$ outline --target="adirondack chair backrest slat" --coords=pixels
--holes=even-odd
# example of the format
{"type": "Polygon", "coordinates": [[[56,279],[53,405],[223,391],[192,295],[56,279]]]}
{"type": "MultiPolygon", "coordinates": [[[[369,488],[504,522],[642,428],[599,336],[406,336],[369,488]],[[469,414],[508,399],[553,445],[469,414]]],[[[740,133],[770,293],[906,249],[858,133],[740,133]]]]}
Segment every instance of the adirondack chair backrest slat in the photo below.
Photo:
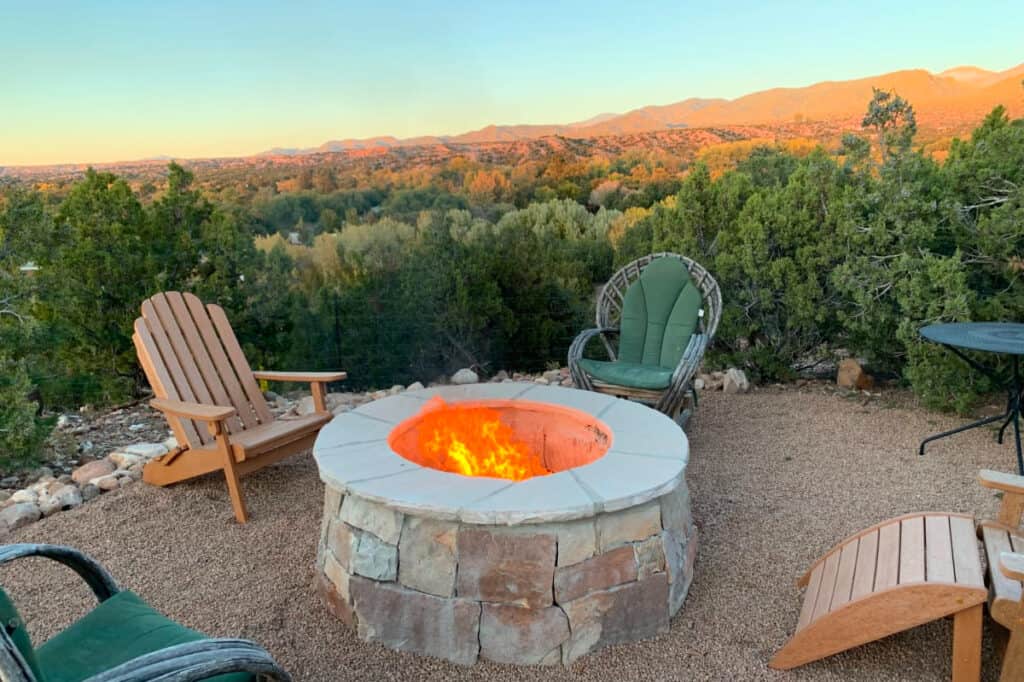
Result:
{"type": "MultiPolygon", "coordinates": [[[[169,292],[153,296],[142,304],[142,317],[136,321],[136,344],[143,367],[157,396],[205,404],[233,406],[238,413],[226,423],[229,431],[233,434],[274,420],[232,329],[220,307],[215,305],[204,306],[194,295],[169,292]]],[[[200,447],[213,441],[205,425],[181,418],[168,418],[177,438],[192,447],[200,447]]]]}
{"type": "Polygon", "coordinates": [[[249,401],[217,335],[206,306],[193,294],[185,293],[183,298],[196,324],[197,328],[223,386],[229,396],[226,403],[236,407],[243,428],[250,428],[261,423],[249,406],[249,401]],[[245,410],[238,407],[245,406],[245,410]]]}
{"type": "MultiPolygon", "coordinates": [[[[156,342],[145,320],[140,317],[135,320],[133,339],[141,365],[153,390],[157,397],[184,400],[171,378],[169,368],[162,358],[156,342]]],[[[204,442],[197,432],[195,425],[192,421],[169,416],[168,420],[175,437],[180,444],[191,444],[204,442]]]]}
{"type": "MultiPolygon", "coordinates": [[[[211,403],[219,405],[234,404],[227,393],[224,380],[215,367],[205,341],[198,330],[198,321],[194,318],[180,292],[167,292],[165,297],[178,328],[182,333],[184,340],[201,376],[211,403]]],[[[246,413],[239,411],[239,415],[228,420],[227,425],[230,433],[236,433],[253,424],[249,423],[242,425],[246,413]]],[[[157,306],[158,314],[162,307],[157,306]]]]}

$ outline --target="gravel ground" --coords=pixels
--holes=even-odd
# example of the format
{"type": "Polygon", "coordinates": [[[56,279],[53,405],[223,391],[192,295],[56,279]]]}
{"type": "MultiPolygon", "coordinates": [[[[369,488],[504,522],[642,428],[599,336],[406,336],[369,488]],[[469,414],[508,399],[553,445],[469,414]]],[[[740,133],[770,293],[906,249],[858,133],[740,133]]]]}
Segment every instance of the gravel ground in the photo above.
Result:
{"type": "MultiPolygon", "coordinates": [[[[706,394],[691,428],[691,460],[688,472],[701,544],[692,589],[670,632],[650,641],[609,648],[582,659],[570,669],[529,669],[482,663],[470,670],[364,643],[322,607],[313,589],[313,567],[323,491],[311,456],[299,456],[242,480],[253,519],[245,527],[233,523],[223,479],[216,477],[163,490],[139,484],[108,495],[74,511],[56,515],[17,532],[11,540],[75,545],[105,563],[117,579],[173,618],[213,635],[246,637],[263,643],[298,680],[633,680],[948,680],[951,621],[934,623],[786,673],[767,670],[766,662],[794,628],[801,601],[793,582],[813,559],[847,534],[885,518],[916,510],[971,511],[980,517],[993,515],[998,500],[973,481],[979,467],[1013,470],[1012,448],[995,444],[990,431],[977,430],[934,445],[925,459],[915,455],[921,436],[962,423],[957,418],[848,400],[819,392],[769,389],[743,395],[706,394]]],[[[68,572],[34,559],[0,569],[0,582],[13,594],[37,640],[41,642],[90,608],[89,593],[68,572]]],[[[997,669],[986,632],[984,679],[997,679],[997,669]]]]}

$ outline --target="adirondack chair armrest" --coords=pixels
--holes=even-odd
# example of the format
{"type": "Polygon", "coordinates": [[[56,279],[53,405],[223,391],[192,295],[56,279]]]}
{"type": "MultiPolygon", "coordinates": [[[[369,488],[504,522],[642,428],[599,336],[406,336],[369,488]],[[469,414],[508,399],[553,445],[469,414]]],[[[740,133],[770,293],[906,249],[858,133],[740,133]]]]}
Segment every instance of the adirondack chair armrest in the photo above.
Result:
{"type": "Polygon", "coordinates": [[[1017,475],[985,469],[981,469],[978,474],[978,481],[984,487],[999,490],[1005,493],[1024,495],[1024,476],[1017,475]]]}
{"type": "Polygon", "coordinates": [[[198,682],[218,675],[232,673],[250,673],[260,680],[272,680],[276,682],[291,682],[291,676],[277,664],[268,652],[253,642],[239,639],[219,638],[193,641],[173,646],[137,657],[111,669],[88,678],[83,682],[145,682],[156,679],[178,682],[198,682]]]}
{"type": "Polygon", "coordinates": [[[1024,555],[1015,553],[1005,552],[1001,552],[999,560],[999,569],[1003,575],[1013,580],[1024,581],[1024,555]]]}
{"type": "Polygon", "coordinates": [[[261,380],[287,382],[312,383],[327,383],[337,381],[341,381],[347,379],[347,372],[342,371],[332,372],[300,372],[278,371],[256,371],[252,373],[256,379],[261,380]]]}
{"type": "Polygon", "coordinates": [[[70,568],[78,574],[92,590],[98,601],[102,602],[121,591],[115,580],[100,563],[83,553],[73,548],[59,545],[28,543],[17,543],[0,546],[0,565],[25,557],[41,557],[58,562],[70,568]]]}
{"type": "Polygon", "coordinates": [[[166,399],[152,399],[149,404],[154,408],[163,413],[194,420],[211,423],[220,423],[235,415],[236,411],[234,407],[202,404],[166,399]]]}

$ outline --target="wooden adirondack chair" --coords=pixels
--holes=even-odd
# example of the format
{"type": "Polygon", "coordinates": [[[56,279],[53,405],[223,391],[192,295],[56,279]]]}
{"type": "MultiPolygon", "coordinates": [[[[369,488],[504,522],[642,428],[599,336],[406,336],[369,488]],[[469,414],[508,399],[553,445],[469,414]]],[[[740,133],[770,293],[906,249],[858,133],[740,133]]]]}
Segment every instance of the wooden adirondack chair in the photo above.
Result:
{"type": "Polygon", "coordinates": [[[320,428],[332,418],[325,405],[325,383],[346,379],[346,372],[252,372],[222,308],[214,304],[205,305],[190,293],[169,292],[156,295],[142,303],[142,316],[135,321],[133,338],[141,365],[157,398],[149,403],[165,415],[180,446],[147,464],[142,477],[148,483],[164,486],[220,470],[224,473],[236,519],[242,524],[249,518],[239,485],[239,477],[311,447],[320,428]],[[258,380],[309,382],[316,412],[296,419],[274,419],[258,385],[258,380]]]}

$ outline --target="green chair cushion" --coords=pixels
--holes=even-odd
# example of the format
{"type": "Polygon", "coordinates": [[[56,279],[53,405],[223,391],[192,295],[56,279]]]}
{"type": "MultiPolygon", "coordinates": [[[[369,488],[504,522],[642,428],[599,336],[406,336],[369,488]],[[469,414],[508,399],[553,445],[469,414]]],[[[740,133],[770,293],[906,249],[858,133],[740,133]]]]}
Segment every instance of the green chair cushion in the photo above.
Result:
{"type": "Polygon", "coordinates": [[[26,627],[13,603],[4,591],[0,588],[0,622],[27,663],[36,677],[42,679],[38,662],[26,627]]]}
{"type": "Polygon", "coordinates": [[[692,335],[696,330],[702,303],[701,293],[693,283],[684,264],[676,258],[663,257],[654,260],[644,268],[639,278],[630,285],[623,299],[623,308],[620,323],[618,359],[623,362],[675,369],[692,335]]]}
{"type": "Polygon", "coordinates": [[[580,359],[579,364],[587,374],[593,378],[606,383],[615,385],[641,389],[662,390],[668,388],[674,368],[668,369],[659,366],[625,362],[612,362],[589,359],[580,359]]]}
{"type": "MultiPolygon", "coordinates": [[[[38,648],[37,655],[44,682],[77,682],[126,662],[139,656],[171,646],[206,638],[202,634],[178,624],[159,613],[130,591],[122,591],[98,605],[95,609],[38,648]]],[[[209,678],[218,682],[252,682],[254,677],[245,673],[235,673],[209,678]]]]}

